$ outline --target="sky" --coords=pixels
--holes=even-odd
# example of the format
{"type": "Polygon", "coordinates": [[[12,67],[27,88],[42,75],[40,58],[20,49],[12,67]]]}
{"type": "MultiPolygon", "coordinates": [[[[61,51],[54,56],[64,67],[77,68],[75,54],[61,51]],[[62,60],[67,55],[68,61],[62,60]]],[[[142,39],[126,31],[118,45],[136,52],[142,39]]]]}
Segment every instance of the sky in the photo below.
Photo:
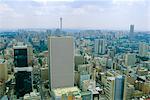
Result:
{"type": "Polygon", "coordinates": [[[63,28],[76,29],[103,29],[124,30],[128,30],[130,24],[134,24],[135,26],[135,30],[150,31],[150,1],[148,0],[0,0],[0,27],[1,29],[14,28],[58,28],[59,26],[59,18],[62,17],[63,19],[63,28]]]}

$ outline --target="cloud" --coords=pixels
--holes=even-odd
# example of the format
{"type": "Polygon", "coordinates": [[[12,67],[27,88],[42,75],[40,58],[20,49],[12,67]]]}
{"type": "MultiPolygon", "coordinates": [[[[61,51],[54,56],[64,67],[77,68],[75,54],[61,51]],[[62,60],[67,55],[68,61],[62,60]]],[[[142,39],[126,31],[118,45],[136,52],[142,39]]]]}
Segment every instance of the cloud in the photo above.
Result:
{"type": "MultiPolygon", "coordinates": [[[[65,2],[63,1],[71,2],[76,0],[12,0],[15,2],[19,2],[17,1],[21,2],[19,1],[23,2],[21,1],[25,2],[23,1],[31,2],[29,1],[42,2],[55,2],[60,1],[65,2]]],[[[1,1],[13,1],[11,0],[0,0],[1,1]]]]}
{"type": "Polygon", "coordinates": [[[1,19],[3,17],[9,18],[7,17],[16,17],[21,15],[16,12],[15,11],[15,10],[6,4],[4,3],[0,3],[0,15],[1,19]]]}
{"type": "Polygon", "coordinates": [[[1,3],[0,4],[0,13],[9,12],[13,11],[7,4],[1,3]]]}
{"type": "Polygon", "coordinates": [[[1,0],[0,3],[0,17],[4,21],[0,22],[6,25],[0,27],[50,27],[57,27],[58,25],[59,17],[63,17],[64,23],[64,27],[67,28],[82,28],[86,27],[93,28],[103,28],[108,29],[106,28],[113,29],[119,29],[118,26],[121,29],[128,29],[129,24],[135,24],[136,28],[144,30],[147,29],[148,19],[148,11],[149,3],[147,3],[147,0],[1,0]],[[7,20],[10,19],[9,21],[7,20]]]}
{"type": "Polygon", "coordinates": [[[125,5],[130,6],[139,4],[144,5],[146,5],[146,1],[148,0],[112,0],[112,3],[115,5],[125,5]]]}

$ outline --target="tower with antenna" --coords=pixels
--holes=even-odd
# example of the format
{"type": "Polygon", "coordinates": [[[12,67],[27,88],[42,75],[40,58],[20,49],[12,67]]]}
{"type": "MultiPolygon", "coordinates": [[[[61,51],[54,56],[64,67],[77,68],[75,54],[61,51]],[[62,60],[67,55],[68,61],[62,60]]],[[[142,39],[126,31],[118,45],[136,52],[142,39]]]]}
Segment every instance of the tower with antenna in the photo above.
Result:
{"type": "Polygon", "coordinates": [[[62,32],[62,17],[60,17],[60,29],[62,32]]]}

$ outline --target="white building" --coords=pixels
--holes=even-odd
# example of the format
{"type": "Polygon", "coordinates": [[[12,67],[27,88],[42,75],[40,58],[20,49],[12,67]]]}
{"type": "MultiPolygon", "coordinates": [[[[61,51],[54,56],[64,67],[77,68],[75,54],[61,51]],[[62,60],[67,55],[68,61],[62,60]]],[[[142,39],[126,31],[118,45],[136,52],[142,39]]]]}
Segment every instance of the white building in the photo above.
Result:
{"type": "Polygon", "coordinates": [[[74,47],[73,38],[71,37],[49,37],[48,40],[48,54],[49,52],[48,56],[49,70],[50,89],[58,88],[69,87],[75,86],[74,85],[74,47]]]}

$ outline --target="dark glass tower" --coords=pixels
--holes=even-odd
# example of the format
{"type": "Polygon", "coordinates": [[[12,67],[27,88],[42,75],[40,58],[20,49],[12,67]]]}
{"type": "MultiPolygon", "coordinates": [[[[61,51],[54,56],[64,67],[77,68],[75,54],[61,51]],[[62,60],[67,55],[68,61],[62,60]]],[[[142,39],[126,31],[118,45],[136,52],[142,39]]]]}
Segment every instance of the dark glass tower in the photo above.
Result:
{"type": "Polygon", "coordinates": [[[28,67],[28,61],[27,52],[27,48],[23,49],[14,49],[14,61],[15,67],[28,67]]]}
{"type": "Polygon", "coordinates": [[[32,92],[32,76],[31,78],[32,74],[32,67],[29,67],[28,62],[28,47],[23,45],[24,46],[15,46],[14,49],[14,58],[15,72],[16,72],[15,74],[16,84],[15,88],[16,92],[16,95],[18,99],[21,97],[22,97],[26,94],[32,92]]]}
{"type": "Polygon", "coordinates": [[[115,79],[115,89],[114,100],[123,100],[124,96],[125,80],[125,76],[117,76],[115,79]]]}
{"type": "Polygon", "coordinates": [[[32,90],[32,83],[31,72],[24,71],[20,71],[15,74],[16,78],[16,92],[17,98],[22,97],[26,94],[31,92],[32,90]]]}

